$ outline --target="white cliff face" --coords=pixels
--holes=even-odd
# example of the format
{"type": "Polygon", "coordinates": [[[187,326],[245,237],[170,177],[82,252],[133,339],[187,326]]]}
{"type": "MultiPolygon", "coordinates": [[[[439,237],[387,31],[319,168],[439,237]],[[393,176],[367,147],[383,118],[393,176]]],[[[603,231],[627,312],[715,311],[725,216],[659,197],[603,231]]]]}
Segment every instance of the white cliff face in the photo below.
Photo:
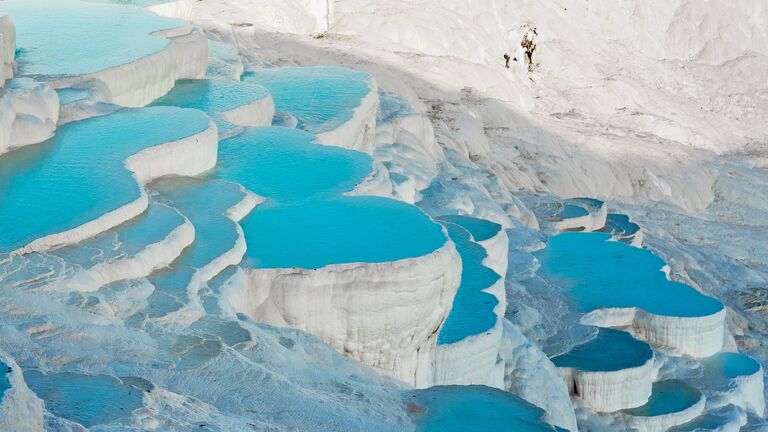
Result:
{"type": "Polygon", "coordinates": [[[274,325],[298,328],[311,333],[339,351],[369,366],[392,372],[405,382],[416,384],[430,373],[428,356],[435,342],[434,336],[451,307],[460,276],[461,262],[452,242],[446,242],[443,247],[425,256],[384,263],[358,263],[330,265],[317,269],[245,269],[246,281],[245,286],[237,286],[225,294],[230,309],[247,315],[258,321],[274,325]]]}
{"type": "MultiPolygon", "coordinates": [[[[0,16],[0,82],[4,81],[13,77],[13,65],[15,56],[16,42],[16,34],[14,25],[12,19],[9,15],[0,16]]],[[[4,87],[0,84],[0,88],[4,87]]]]}
{"type": "Polygon", "coordinates": [[[540,407],[545,410],[545,418],[548,422],[571,431],[578,430],[574,409],[569,396],[569,390],[564,380],[560,378],[560,373],[543,351],[534,343],[530,341],[508,320],[504,319],[504,334],[499,354],[504,361],[505,365],[504,377],[505,389],[540,407]]]}
{"type": "Polygon", "coordinates": [[[667,347],[680,355],[688,355],[696,357],[707,357],[722,350],[725,327],[725,308],[709,316],[697,317],[677,317],[652,314],[638,308],[607,308],[596,310],[585,315],[580,319],[583,324],[592,325],[600,327],[628,327],[635,336],[646,341],[655,346],[667,347]]]}
{"type": "Polygon", "coordinates": [[[49,85],[26,78],[18,78],[8,82],[0,97],[0,154],[27,145],[39,143],[51,137],[56,127],[59,116],[59,99],[56,93],[49,85]]]}

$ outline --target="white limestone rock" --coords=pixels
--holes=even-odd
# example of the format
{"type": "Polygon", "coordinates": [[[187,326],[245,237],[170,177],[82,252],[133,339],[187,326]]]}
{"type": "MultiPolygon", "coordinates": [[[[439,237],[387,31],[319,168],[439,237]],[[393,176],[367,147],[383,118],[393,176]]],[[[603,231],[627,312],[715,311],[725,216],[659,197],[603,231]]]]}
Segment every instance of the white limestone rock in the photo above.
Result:
{"type": "Polygon", "coordinates": [[[59,99],[55,91],[49,85],[27,78],[17,78],[8,82],[6,87],[0,93],[0,154],[23,146],[40,143],[51,137],[56,127],[59,116],[59,99]]]}
{"type": "Polygon", "coordinates": [[[425,256],[381,263],[355,263],[330,265],[317,269],[283,268],[269,269],[244,269],[245,283],[228,285],[222,294],[225,309],[246,314],[257,321],[279,326],[289,326],[310,332],[342,353],[369,366],[392,373],[402,380],[413,385],[431,381],[430,353],[433,349],[437,333],[451,307],[460,280],[461,260],[452,242],[446,241],[444,246],[425,256]]]}
{"type": "Polygon", "coordinates": [[[26,385],[21,369],[12,358],[0,353],[0,360],[7,365],[9,370],[6,376],[10,383],[10,388],[6,390],[4,394],[0,394],[0,430],[19,432],[38,432],[44,430],[44,409],[43,402],[26,385]]]}
{"type": "Polygon", "coordinates": [[[13,67],[15,55],[16,43],[16,36],[15,27],[12,18],[8,15],[0,16],[0,88],[4,87],[2,82],[13,77],[13,67]]]}

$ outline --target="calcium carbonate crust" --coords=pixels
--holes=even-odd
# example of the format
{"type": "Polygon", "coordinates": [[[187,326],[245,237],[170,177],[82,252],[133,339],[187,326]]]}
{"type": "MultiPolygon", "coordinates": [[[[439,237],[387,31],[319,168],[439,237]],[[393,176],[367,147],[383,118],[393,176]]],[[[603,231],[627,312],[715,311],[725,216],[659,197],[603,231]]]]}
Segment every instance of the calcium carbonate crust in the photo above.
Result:
{"type": "Polygon", "coordinates": [[[665,347],[680,355],[688,355],[701,358],[710,356],[722,350],[725,327],[725,307],[713,314],[699,317],[683,317],[656,315],[636,307],[629,308],[608,308],[598,309],[587,314],[581,318],[582,324],[603,327],[627,327],[633,335],[655,346],[665,347]]]}
{"type": "Polygon", "coordinates": [[[40,143],[50,138],[55,130],[59,117],[59,98],[55,91],[48,85],[28,78],[17,78],[8,82],[4,90],[0,91],[0,154],[28,145],[40,143]]]}
{"type": "Polygon", "coordinates": [[[447,241],[442,247],[427,255],[389,262],[333,264],[316,269],[287,268],[245,269],[246,283],[223,295],[232,310],[246,314],[255,320],[273,325],[294,327],[313,334],[340,352],[369,366],[393,373],[405,382],[415,385],[425,369],[431,373],[429,356],[434,347],[436,336],[450,309],[460,280],[461,260],[452,242],[447,241]]]}

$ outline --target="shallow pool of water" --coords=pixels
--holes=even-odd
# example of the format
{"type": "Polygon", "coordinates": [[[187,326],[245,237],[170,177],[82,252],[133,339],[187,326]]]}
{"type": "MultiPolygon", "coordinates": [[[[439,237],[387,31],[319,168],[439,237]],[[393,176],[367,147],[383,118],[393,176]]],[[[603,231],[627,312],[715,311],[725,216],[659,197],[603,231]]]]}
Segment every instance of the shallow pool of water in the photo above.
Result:
{"type": "Polygon", "coordinates": [[[354,262],[381,262],[425,255],[442,246],[445,240],[442,230],[418,208],[398,201],[378,197],[346,196],[341,193],[352,190],[370,171],[370,156],[338,147],[314,145],[312,135],[300,130],[276,127],[250,128],[240,135],[220,142],[219,162],[215,176],[241,184],[249,190],[269,199],[241,222],[248,246],[246,265],[254,267],[290,267],[317,268],[325,265],[354,262]]]}
{"type": "Polygon", "coordinates": [[[8,13],[12,16],[17,32],[17,58],[22,75],[76,75],[97,72],[111,67],[126,64],[164,49],[169,43],[167,39],[150,36],[152,32],[184,26],[184,21],[159,16],[142,8],[128,5],[103,4],[77,0],[5,0],[0,3],[0,15],[8,13]]]}
{"type": "Polygon", "coordinates": [[[9,252],[19,248],[37,238],[71,229],[140,198],[140,188],[132,174],[124,166],[125,159],[149,147],[178,140],[208,129],[209,119],[199,111],[167,107],[154,107],[139,109],[128,109],[109,115],[66,124],[59,129],[54,137],[42,144],[25,148],[0,156],[0,193],[3,197],[0,207],[0,252],[9,252]]]}
{"type": "Polygon", "coordinates": [[[130,416],[132,412],[142,406],[143,393],[152,386],[142,379],[133,379],[136,383],[143,382],[137,386],[110,376],[100,375],[86,375],[71,373],[59,373],[47,375],[35,370],[24,370],[24,376],[25,380],[32,391],[39,397],[44,400],[46,409],[56,415],[75,422],[87,427],[106,424],[112,421],[130,416]]]}
{"type": "Polygon", "coordinates": [[[722,352],[701,360],[705,375],[716,381],[720,381],[724,378],[728,379],[743,376],[749,376],[757,373],[760,369],[760,364],[753,359],[743,354],[728,352],[722,352]]]}
{"type": "Polygon", "coordinates": [[[455,343],[460,341],[467,337],[483,333],[492,329],[495,325],[498,318],[493,311],[499,301],[494,295],[484,291],[499,280],[500,276],[481,262],[488,256],[485,249],[477,243],[472,242],[468,231],[461,227],[452,223],[445,223],[450,238],[454,242],[462,260],[462,269],[460,285],[454,299],[452,308],[438,336],[437,344],[441,345],[455,343]]]}
{"type": "Polygon", "coordinates": [[[154,317],[162,316],[179,309],[190,302],[188,288],[194,277],[197,270],[233,249],[239,237],[236,223],[224,215],[226,211],[245,198],[245,193],[240,186],[229,182],[190,178],[174,178],[154,182],[150,187],[160,194],[155,198],[178,210],[188,218],[195,228],[195,240],[170,267],[154,273],[149,279],[155,288],[148,300],[149,311],[147,316],[154,317]]]}
{"type": "Polygon", "coordinates": [[[622,242],[611,241],[611,235],[606,233],[562,233],[549,239],[548,246],[534,254],[541,264],[540,276],[566,289],[579,311],[585,313],[601,308],[638,307],[657,315],[688,317],[707,316],[722,310],[722,304],[686,285],[668,280],[661,270],[665,262],[646,249],[632,247],[622,242]]]}
{"type": "Polygon", "coordinates": [[[679,380],[668,380],[653,383],[651,395],[647,403],[637,408],[627,409],[620,411],[628,415],[645,417],[663,415],[682,411],[694,405],[700,400],[701,394],[697,389],[679,380]]]}
{"type": "Polygon", "coordinates": [[[178,80],[169,93],[153,102],[153,106],[173,106],[196,109],[204,112],[212,117],[216,122],[220,132],[224,132],[234,127],[221,113],[255,102],[269,96],[265,88],[255,84],[222,79],[205,79],[203,80],[178,80]]]}
{"type": "Polygon", "coordinates": [[[628,333],[620,330],[601,328],[595,337],[587,342],[573,347],[569,352],[552,358],[553,363],[559,367],[569,367],[584,371],[602,372],[615,371],[642,366],[653,357],[653,351],[647,343],[637,340],[628,333]]]}
{"type": "Polygon", "coordinates": [[[256,83],[267,88],[275,101],[275,110],[290,112],[298,121],[298,127],[314,134],[334,130],[352,118],[354,109],[358,107],[361,101],[370,91],[370,77],[367,73],[338,67],[288,67],[246,72],[243,76],[243,81],[256,83]]]}
{"type": "Polygon", "coordinates": [[[439,386],[406,394],[407,409],[416,424],[418,432],[499,432],[503,431],[520,432],[556,431],[561,430],[544,422],[541,418],[544,413],[541,409],[507,392],[488,387],[471,385],[473,386],[439,386]]]}
{"type": "Polygon", "coordinates": [[[439,218],[440,219],[460,226],[469,232],[472,236],[472,241],[479,242],[487,240],[495,236],[501,229],[501,225],[487,220],[465,215],[446,215],[439,218]]]}

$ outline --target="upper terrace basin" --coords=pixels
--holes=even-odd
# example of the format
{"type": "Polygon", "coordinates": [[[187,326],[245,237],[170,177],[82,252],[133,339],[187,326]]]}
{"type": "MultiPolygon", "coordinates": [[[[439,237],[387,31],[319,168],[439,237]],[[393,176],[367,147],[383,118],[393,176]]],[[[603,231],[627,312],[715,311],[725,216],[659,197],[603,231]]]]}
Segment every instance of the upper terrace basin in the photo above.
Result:
{"type": "Polygon", "coordinates": [[[114,114],[66,124],[54,137],[41,145],[12,152],[0,157],[0,195],[4,196],[0,204],[0,252],[11,252],[24,247],[37,239],[70,231],[69,235],[48,242],[35,249],[75,242],[123,222],[144,210],[146,203],[139,202],[145,195],[139,183],[160,175],[196,173],[210,167],[215,160],[215,142],[200,141],[201,134],[211,129],[208,117],[198,111],[165,107],[123,110],[114,114]],[[71,231],[89,222],[88,229],[73,237],[71,231]],[[151,148],[151,158],[137,158],[151,148]],[[127,167],[126,162],[132,155],[134,163],[127,167]],[[101,217],[112,212],[106,219],[101,217]],[[130,203],[136,207],[128,209],[130,203]]]}
{"type": "Polygon", "coordinates": [[[371,90],[368,73],[337,67],[287,67],[247,72],[243,75],[243,81],[257,83],[267,88],[274,98],[276,111],[290,112],[298,121],[298,127],[314,134],[319,134],[336,129],[353,118],[354,112],[371,90]]]}
{"type": "Polygon", "coordinates": [[[664,261],[646,249],[634,248],[622,242],[611,241],[611,235],[607,233],[563,233],[549,239],[548,246],[535,254],[541,264],[540,274],[545,278],[559,282],[567,288],[578,310],[585,313],[602,308],[627,308],[638,307],[652,314],[679,317],[695,317],[708,316],[719,312],[724,308],[717,300],[704,295],[684,284],[668,280],[662,269],[665,265],[664,261]]]}
{"type": "Polygon", "coordinates": [[[43,75],[52,76],[89,74],[129,63],[160,51],[170,43],[167,39],[149,35],[154,32],[185,26],[184,21],[159,16],[136,6],[102,4],[77,0],[7,0],[0,3],[0,15],[7,13],[13,17],[17,31],[18,60],[22,75],[43,75]]]}
{"type": "Polygon", "coordinates": [[[239,135],[221,142],[217,176],[238,183],[269,200],[261,205],[241,222],[248,246],[246,257],[248,265],[254,267],[285,268],[290,267],[317,268],[330,264],[357,262],[383,262],[425,255],[437,249],[446,242],[441,228],[417,208],[394,200],[376,197],[345,196],[341,193],[352,190],[370,171],[371,157],[361,153],[330,146],[320,146],[315,143],[311,134],[295,129],[275,127],[250,129],[239,135]]]}
{"type": "Polygon", "coordinates": [[[274,109],[268,91],[263,87],[256,84],[222,79],[205,79],[203,80],[179,80],[168,94],[153,102],[157,106],[173,106],[196,109],[204,112],[212,117],[216,122],[220,133],[225,133],[237,125],[270,125],[274,109]]]}

